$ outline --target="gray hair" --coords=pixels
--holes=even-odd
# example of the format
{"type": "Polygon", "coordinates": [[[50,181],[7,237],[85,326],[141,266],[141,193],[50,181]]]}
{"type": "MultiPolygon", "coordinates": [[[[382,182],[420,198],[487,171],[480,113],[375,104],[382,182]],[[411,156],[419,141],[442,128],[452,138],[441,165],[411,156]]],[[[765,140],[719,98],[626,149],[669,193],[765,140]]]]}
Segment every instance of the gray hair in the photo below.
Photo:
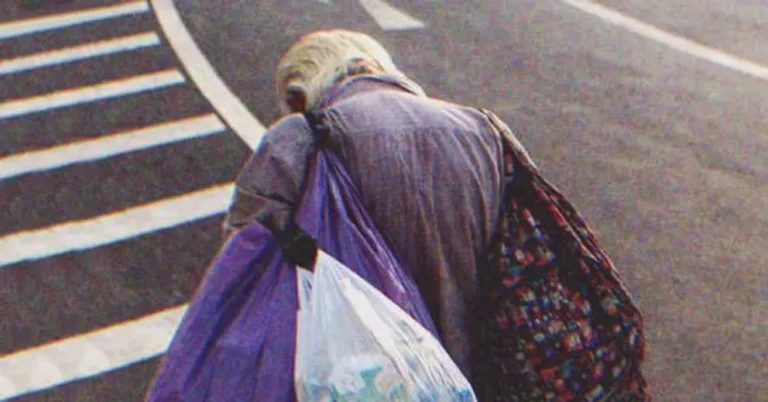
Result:
{"type": "Polygon", "coordinates": [[[408,81],[410,86],[423,93],[420,87],[407,78],[394,64],[390,55],[382,45],[370,36],[362,33],[336,29],[338,30],[316,31],[303,37],[287,50],[278,63],[275,76],[276,92],[284,112],[300,112],[316,105],[327,91],[334,85],[348,77],[364,74],[385,75],[395,76],[408,81]]]}

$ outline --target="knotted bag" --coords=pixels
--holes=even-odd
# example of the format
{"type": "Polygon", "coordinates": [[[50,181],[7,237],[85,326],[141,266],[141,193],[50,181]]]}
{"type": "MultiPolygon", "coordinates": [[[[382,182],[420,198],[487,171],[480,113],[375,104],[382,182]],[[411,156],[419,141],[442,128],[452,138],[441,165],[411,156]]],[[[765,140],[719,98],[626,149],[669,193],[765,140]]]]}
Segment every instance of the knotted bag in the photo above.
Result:
{"type": "Polygon", "coordinates": [[[261,223],[253,222],[232,236],[216,257],[183,318],[147,396],[147,402],[252,401],[295,402],[294,369],[298,302],[296,263],[311,265],[316,253],[314,244],[355,272],[405,311],[432,334],[437,336],[437,331],[415,283],[394,257],[384,239],[364,209],[349,177],[338,159],[323,150],[329,138],[321,116],[307,114],[307,120],[315,126],[319,151],[312,158],[303,197],[295,214],[295,225],[289,225],[287,231],[273,232],[261,223]]]}

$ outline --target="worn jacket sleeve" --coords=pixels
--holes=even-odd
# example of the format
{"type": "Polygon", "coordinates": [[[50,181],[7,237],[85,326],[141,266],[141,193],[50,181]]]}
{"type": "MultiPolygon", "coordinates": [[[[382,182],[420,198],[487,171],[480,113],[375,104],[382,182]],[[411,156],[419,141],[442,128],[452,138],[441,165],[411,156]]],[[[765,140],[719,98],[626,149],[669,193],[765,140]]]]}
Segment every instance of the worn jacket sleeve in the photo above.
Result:
{"type": "Polygon", "coordinates": [[[269,223],[283,229],[300,201],[306,177],[308,162],[314,151],[314,142],[304,118],[298,115],[285,118],[274,125],[265,135],[262,142],[242,170],[237,180],[232,201],[223,224],[225,238],[254,220],[264,223],[269,223]]]}

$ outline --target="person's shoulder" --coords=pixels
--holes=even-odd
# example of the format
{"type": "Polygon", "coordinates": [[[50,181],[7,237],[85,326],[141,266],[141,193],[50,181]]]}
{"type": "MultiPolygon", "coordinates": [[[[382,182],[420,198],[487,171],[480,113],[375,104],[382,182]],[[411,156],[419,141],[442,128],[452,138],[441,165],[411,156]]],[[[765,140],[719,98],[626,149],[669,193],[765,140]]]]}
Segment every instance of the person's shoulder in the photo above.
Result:
{"type": "Polygon", "coordinates": [[[367,115],[373,115],[376,119],[385,118],[399,120],[398,117],[419,121],[433,121],[448,116],[463,116],[462,120],[480,120],[482,114],[478,109],[432,97],[418,95],[402,90],[383,90],[379,91],[373,91],[353,96],[335,104],[331,108],[342,115],[351,115],[356,116],[360,119],[367,115]]]}
{"type": "Polygon", "coordinates": [[[488,127],[488,116],[485,109],[452,101],[434,97],[424,98],[427,108],[433,110],[441,116],[443,116],[444,120],[448,124],[462,128],[466,130],[477,131],[485,131],[488,127]]]}
{"type": "Polygon", "coordinates": [[[483,120],[484,116],[482,109],[469,105],[464,104],[433,96],[416,96],[409,93],[401,94],[382,94],[382,96],[389,96],[395,98],[402,99],[410,108],[414,108],[443,115],[447,114],[455,116],[461,116],[465,119],[477,121],[483,120]]]}
{"type": "Polygon", "coordinates": [[[280,118],[269,126],[253,151],[257,154],[280,152],[306,148],[312,141],[311,132],[305,119],[302,114],[292,114],[280,118]]]}
{"type": "Polygon", "coordinates": [[[280,118],[269,126],[264,135],[263,142],[274,142],[283,141],[287,139],[295,139],[300,137],[309,131],[308,125],[303,115],[299,113],[294,113],[280,118]]]}
{"type": "Polygon", "coordinates": [[[290,132],[294,132],[297,130],[304,130],[308,127],[306,121],[303,115],[299,113],[293,113],[280,118],[276,121],[268,128],[267,133],[269,135],[281,135],[290,132]]]}

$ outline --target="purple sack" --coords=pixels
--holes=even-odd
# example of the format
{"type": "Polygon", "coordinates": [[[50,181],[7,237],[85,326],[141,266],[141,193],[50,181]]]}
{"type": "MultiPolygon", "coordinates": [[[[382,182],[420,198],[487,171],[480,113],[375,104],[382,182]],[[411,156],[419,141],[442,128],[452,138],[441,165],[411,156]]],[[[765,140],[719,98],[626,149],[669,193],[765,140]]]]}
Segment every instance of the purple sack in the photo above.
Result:
{"type": "MultiPolygon", "coordinates": [[[[293,375],[294,369],[296,333],[296,313],[298,308],[296,268],[285,261],[281,250],[270,231],[259,223],[251,223],[232,237],[217,256],[177,330],[146,399],[150,402],[249,401],[292,402],[296,400],[293,375]]],[[[415,282],[398,262],[363,207],[355,188],[342,164],[333,153],[319,152],[315,157],[302,201],[296,213],[296,223],[317,240],[318,247],[343,263],[389,297],[437,337],[437,331],[415,282]]]]}

